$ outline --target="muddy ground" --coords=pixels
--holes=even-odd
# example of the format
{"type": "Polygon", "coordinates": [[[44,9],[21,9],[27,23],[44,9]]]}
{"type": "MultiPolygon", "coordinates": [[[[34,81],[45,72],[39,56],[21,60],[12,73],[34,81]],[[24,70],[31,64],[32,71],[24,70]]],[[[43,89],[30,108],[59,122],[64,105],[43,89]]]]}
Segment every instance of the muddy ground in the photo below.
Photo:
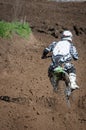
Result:
{"type": "Polygon", "coordinates": [[[78,3],[66,3],[46,2],[46,0],[42,0],[41,2],[37,0],[25,0],[23,8],[22,5],[20,10],[20,5],[18,5],[18,10],[14,13],[15,6],[12,0],[4,1],[0,0],[0,20],[12,21],[16,18],[20,20],[24,19],[29,23],[32,30],[32,34],[30,36],[29,40],[26,40],[16,35],[11,39],[4,39],[0,38],[0,130],[86,130],[86,82],[85,84],[86,78],[86,2],[78,3]],[[79,60],[73,62],[76,68],[78,86],[79,84],[80,89],[75,91],[72,95],[70,101],[71,105],[69,108],[65,99],[64,91],[65,85],[63,81],[59,87],[58,94],[54,93],[47,74],[47,70],[51,60],[49,59],[42,60],[41,57],[43,49],[47,46],[53,41],[59,41],[61,32],[65,29],[68,29],[72,31],[74,38],[73,40],[79,54],[79,60]]]}

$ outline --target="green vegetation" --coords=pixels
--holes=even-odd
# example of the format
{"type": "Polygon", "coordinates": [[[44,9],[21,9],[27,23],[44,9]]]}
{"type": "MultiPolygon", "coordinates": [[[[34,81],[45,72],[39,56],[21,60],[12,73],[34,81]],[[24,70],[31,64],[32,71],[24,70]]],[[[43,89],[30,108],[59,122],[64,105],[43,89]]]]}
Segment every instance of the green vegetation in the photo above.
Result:
{"type": "Polygon", "coordinates": [[[10,22],[0,21],[0,37],[3,37],[8,38],[13,36],[13,34],[17,34],[22,37],[27,38],[28,38],[30,33],[31,33],[31,30],[28,23],[24,22],[26,23],[16,22],[10,22]]]}

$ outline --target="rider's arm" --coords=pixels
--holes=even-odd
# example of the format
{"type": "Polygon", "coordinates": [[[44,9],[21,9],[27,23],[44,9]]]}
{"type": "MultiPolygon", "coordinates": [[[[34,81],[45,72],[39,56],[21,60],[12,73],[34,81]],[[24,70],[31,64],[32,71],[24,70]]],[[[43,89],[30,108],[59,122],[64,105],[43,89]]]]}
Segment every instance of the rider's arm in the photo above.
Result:
{"type": "Polygon", "coordinates": [[[71,47],[70,52],[74,60],[78,60],[79,56],[78,57],[78,53],[75,46],[72,44],[71,47]]]}
{"type": "Polygon", "coordinates": [[[54,48],[56,44],[56,42],[52,42],[54,43],[51,43],[48,47],[43,50],[42,59],[45,58],[48,53],[53,51],[54,48]]]}
{"type": "Polygon", "coordinates": [[[48,48],[45,48],[43,51],[42,57],[40,58],[44,59],[49,52],[48,48]]]}

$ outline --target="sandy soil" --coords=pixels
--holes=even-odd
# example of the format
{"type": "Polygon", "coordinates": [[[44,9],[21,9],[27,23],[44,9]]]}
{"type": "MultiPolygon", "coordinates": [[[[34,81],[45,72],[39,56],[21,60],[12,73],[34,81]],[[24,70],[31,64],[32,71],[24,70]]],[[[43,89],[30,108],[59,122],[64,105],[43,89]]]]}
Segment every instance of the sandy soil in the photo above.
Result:
{"type": "MultiPolygon", "coordinates": [[[[18,13],[17,18],[22,19],[22,16],[25,16],[27,23],[28,21],[32,29],[32,33],[28,41],[15,35],[12,39],[4,39],[0,38],[0,130],[86,130],[86,82],[85,84],[86,78],[86,2],[78,3],[65,3],[47,2],[44,0],[40,1],[34,0],[26,0],[24,4],[25,4],[24,8],[18,13]],[[77,81],[81,89],[75,91],[72,95],[70,101],[71,105],[70,109],[67,105],[64,94],[64,88],[65,86],[63,81],[60,86],[57,94],[53,92],[53,90],[47,75],[47,70],[50,63],[50,59],[41,60],[42,50],[47,46],[53,41],[58,41],[60,34],[64,29],[70,29],[74,36],[74,43],[79,53],[79,58],[78,62],[74,62],[76,69],[77,77],[77,81]]],[[[0,0],[0,19],[9,21],[13,20],[13,9],[14,3],[9,0],[9,3],[4,3],[0,0]]]]}

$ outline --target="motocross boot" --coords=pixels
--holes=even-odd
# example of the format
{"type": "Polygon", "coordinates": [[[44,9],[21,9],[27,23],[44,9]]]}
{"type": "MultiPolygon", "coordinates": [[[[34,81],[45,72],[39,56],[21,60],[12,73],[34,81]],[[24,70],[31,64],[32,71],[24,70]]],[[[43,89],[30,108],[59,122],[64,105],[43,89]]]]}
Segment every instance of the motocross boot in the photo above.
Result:
{"type": "Polygon", "coordinates": [[[76,89],[79,89],[79,87],[76,83],[76,74],[72,73],[69,74],[70,83],[71,83],[70,87],[72,91],[76,89]]]}

